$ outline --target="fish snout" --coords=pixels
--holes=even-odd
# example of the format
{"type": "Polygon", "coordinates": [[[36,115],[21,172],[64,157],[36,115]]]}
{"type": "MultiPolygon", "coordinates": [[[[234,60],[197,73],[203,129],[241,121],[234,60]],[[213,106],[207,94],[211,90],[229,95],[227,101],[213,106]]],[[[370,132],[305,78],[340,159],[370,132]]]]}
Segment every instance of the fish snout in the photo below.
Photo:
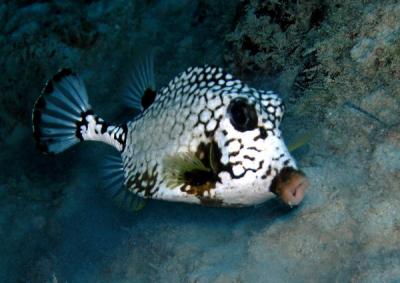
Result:
{"type": "Polygon", "coordinates": [[[309,182],[304,173],[291,167],[285,167],[275,176],[271,184],[271,191],[279,197],[285,203],[290,206],[296,206],[300,204],[304,197],[306,191],[309,186],[309,182]]]}

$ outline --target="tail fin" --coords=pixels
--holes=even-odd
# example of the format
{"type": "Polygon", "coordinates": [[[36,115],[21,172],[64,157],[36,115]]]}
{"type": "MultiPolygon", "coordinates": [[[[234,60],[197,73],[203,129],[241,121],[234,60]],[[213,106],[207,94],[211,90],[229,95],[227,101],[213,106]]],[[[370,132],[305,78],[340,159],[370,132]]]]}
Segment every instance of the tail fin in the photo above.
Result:
{"type": "Polygon", "coordinates": [[[68,69],[62,69],[48,82],[43,90],[42,94],[35,103],[32,116],[33,126],[33,132],[38,148],[45,153],[59,153],[84,140],[93,140],[102,141],[116,147],[120,152],[124,148],[126,133],[127,130],[125,125],[120,127],[109,125],[100,118],[94,115],[88,100],[86,89],[83,82],[80,77],[68,69]]]}
{"type": "Polygon", "coordinates": [[[48,81],[40,96],[35,103],[32,117],[33,123],[33,132],[38,148],[45,153],[58,153],[63,151],[72,146],[80,141],[77,134],[77,122],[81,120],[83,113],[87,113],[91,108],[88,102],[88,98],[84,84],[80,78],[67,69],[61,69],[52,79],[48,81]]]}

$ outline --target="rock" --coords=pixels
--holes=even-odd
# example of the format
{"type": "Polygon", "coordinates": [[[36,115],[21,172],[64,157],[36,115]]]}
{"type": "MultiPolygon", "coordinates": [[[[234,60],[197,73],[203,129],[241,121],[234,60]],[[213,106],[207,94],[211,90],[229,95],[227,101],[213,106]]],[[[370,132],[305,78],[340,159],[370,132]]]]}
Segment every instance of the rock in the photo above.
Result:
{"type": "Polygon", "coordinates": [[[363,97],[359,106],[364,110],[372,114],[383,122],[388,126],[393,125],[400,122],[400,101],[398,96],[397,100],[393,94],[386,93],[385,89],[380,89],[373,92],[363,97]]]}
{"type": "Polygon", "coordinates": [[[2,3],[1,5],[0,3],[0,30],[4,29],[3,28],[3,26],[6,22],[6,20],[7,8],[8,8],[6,3],[2,3]]]}
{"type": "MultiPolygon", "coordinates": [[[[373,153],[373,159],[371,163],[371,173],[376,172],[381,172],[381,174],[396,174],[400,175],[400,132],[393,130],[386,135],[383,141],[377,145],[373,153]]],[[[397,182],[399,190],[400,188],[400,184],[397,182]]]]}
{"type": "Polygon", "coordinates": [[[24,24],[21,25],[17,28],[13,32],[11,36],[11,40],[15,42],[19,42],[25,39],[27,38],[25,37],[34,36],[39,30],[40,32],[40,25],[35,21],[31,21],[31,22],[24,24]]]}
{"type": "Polygon", "coordinates": [[[389,46],[393,45],[400,35],[400,23],[398,20],[400,17],[400,4],[394,4],[384,7],[383,11],[379,9],[374,10],[365,16],[364,28],[358,39],[358,42],[353,47],[350,52],[352,59],[366,68],[370,68],[374,66],[380,58],[380,57],[389,46]]]}
{"type": "Polygon", "coordinates": [[[39,230],[45,227],[45,226],[47,222],[44,216],[35,216],[32,220],[32,228],[35,229],[39,230]]]}
{"type": "Polygon", "coordinates": [[[400,146],[389,143],[384,143],[378,145],[374,153],[374,159],[380,167],[384,170],[388,172],[400,172],[400,146]]]}
{"type": "Polygon", "coordinates": [[[371,65],[373,64],[376,57],[374,53],[373,52],[376,47],[376,42],[370,38],[363,38],[355,45],[354,46],[351,51],[351,58],[359,63],[367,63],[367,65],[371,65]]]}
{"type": "Polygon", "coordinates": [[[378,198],[371,204],[369,209],[365,211],[362,221],[364,223],[361,227],[360,236],[360,240],[364,243],[364,247],[367,252],[374,253],[385,247],[395,246],[400,240],[400,235],[397,231],[397,224],[400,220],[400,216],[397,212],[398,200],[395,195],[390,198],[378,198]]]}
{"type": "Polygon", "coordinates": [[[15,13],[13,13],[13,17],[9,20],[4,29],[5,33],[10,33],[18,29],[20,25],[28,23],[33,20],[38,20],[42,22],[45,18],[46,19],[51,9],[49,3],[36,3],[17,9],[15,13]]]}

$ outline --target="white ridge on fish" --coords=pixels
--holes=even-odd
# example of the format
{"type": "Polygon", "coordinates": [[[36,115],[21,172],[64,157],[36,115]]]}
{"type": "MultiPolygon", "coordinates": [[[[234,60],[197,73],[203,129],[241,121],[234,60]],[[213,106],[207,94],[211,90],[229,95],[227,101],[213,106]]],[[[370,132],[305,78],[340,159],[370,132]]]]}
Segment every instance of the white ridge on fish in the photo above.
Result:
{"type": "Polygon", "coordinates": [[[124,97],[128,106],[139,109],[141,113],[128,122],[121,125],[113,125],[104,121],[92,111],[83,81],[78,75],[64,68],[49,81],[35,104],[33,111],[33,132],[39,149],[45,153],[59,153],[82,141],[99,141],[111,145],[119,152],[119,156],[112,158],[105,168],[106,180],[113,194],[165,200],[217,206],[247,206],[256,205],[277,196],[290,206],[301,203],[309,181],[297,167],[283,140],[279,127],[284,111],[282,100],[274,92],[254,89],[216,66],[191,67],[174,78],[157,92],[155,88],[152,59],[146,59],[136,64],[132,80],[124,97]]]}

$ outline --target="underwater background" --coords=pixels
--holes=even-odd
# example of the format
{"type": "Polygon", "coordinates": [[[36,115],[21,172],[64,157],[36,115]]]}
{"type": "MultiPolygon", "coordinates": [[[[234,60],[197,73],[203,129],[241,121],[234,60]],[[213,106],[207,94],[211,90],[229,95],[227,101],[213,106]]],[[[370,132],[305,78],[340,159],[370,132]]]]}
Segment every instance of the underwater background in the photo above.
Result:
{"type": "Polygon", "coordinates": [[[333,282],[400,282],[400,3],[396,1],[374,1],[216,0],[175,1],[171,0],[123,1],[90,0],[70,1],[5,1],[0,1],[0,238],[0,282],[333,282]],[[56,156],[44,156],[35,149],[31,126],[32,107],[46,81],[61,67],[70,67],[81,75],[87,86],[91,104],[99,115],[110,121],[117,121],[127,114],[120,100],[126,74],[136,53],[149,48],[156,52],[155,68],[157,85],[161,86],[189,66],[208,64],[219,65],[254,87],[276,90],[284,100],[287,110],[281,128],[288,144],[305,134],[312,138],[293,155],[312,183],[303,202],[298,208],[290,209],[277,200],[272,200],[259,207],[230,209],[151,201],[138,213],[122,210],[105,195],[101,187],[98,165],[109,148],[102,144],[84,143],[56,156]]]}

